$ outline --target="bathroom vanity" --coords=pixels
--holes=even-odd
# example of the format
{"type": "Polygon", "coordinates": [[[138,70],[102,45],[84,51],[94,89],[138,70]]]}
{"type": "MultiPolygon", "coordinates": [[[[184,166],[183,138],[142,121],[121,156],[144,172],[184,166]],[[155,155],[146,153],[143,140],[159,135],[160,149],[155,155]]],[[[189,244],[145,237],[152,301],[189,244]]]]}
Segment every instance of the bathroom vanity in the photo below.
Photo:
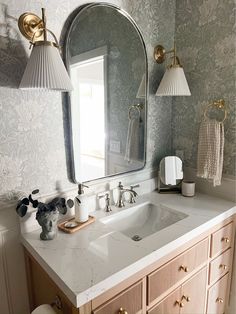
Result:
{"type": "MultiPolygon", "coordinates": [[[[224,200],[201,194],[193,198],[185,198],[178,194],[163,195],[153,192],[140,197],[134,206],[128,206],[119,210],[114,207],[112,214],[101,211],[96,211],[96,222],[77,233],[70,235],[59,232],[57,238],[52,241],[39,241],[39,230],[22,235],[22,241],[25,248],[31,308],[44,303],[52,303],[58,295],[61,301],[63,312],[58,309],[58,313],[130,314],[143,313],[153,314],[200,313],[214,314],[223,313],[228,304],[235,231],[235,217],[236,209],[235,204],[224,200]],[[168,210],[180,215],[179,220],[164,228],[146,235],[139,241],[133,241],[121,227],[119,231],[115,224],[109,224],[106,219],[120,220],[119,214],[129,215],[128,221],[132,221],[136,208],[142,208],[143,204],[152,204],[164,212],[168,210]]],[[[164,223],[166,218],[162,213],[159,217],[164,223]]]]}

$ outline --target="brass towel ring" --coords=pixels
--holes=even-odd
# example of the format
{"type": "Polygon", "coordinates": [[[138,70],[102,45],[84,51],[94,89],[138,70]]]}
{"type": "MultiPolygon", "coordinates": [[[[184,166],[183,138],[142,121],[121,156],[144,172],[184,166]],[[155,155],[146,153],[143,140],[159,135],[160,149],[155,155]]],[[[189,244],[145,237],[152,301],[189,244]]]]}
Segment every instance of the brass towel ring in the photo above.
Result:
{"type": "Polygon", "coordinates": [[[131,105],[129,109],[129,111],[128,116],[130,121],[132,118],[131,114],[133,110],[139,111],[138,112],[139,118],[141,114],[141,109],[143,109],[143,105],[139,104],[134,104],[136,105],[131,105]]]}
{"type": "Polygon", "coordinates": [[[224,110],[224,117],[222,121],[219,122],[223,123],[226,119],[227,117],[227,113],[225,101],[222,99],[218,100],[217,100],[212,103],[209,104],[206,108],[204,112],[204,117],[207,118],[207,113],[210,107],[214,107],[218,109],[224,110]]]}

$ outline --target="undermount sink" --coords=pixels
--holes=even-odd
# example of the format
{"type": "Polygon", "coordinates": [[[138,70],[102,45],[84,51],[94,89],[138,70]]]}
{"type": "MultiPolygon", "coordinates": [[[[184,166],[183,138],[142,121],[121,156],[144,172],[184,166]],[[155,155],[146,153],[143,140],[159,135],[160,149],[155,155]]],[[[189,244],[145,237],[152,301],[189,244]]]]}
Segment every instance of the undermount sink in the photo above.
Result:
{"type": "Polygon", "coordinates": [[[141,204],[121,211],[108,217],[102,218],[100,221],[115,230],[120,232],[135,241],[139,241],[146,237],[163,229],[189,216],[179,211],[177,211],[169,208],[161,204],[155,205],[150,202],[146,202],[141,204]]]}

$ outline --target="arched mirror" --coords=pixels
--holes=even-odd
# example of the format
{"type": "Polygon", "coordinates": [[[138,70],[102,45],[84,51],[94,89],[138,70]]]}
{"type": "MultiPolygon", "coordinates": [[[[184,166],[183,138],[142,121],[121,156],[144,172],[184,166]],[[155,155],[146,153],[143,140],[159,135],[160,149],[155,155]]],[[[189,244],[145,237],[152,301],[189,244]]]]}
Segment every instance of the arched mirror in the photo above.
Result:
{"type": "Polygon", "coordinates": [[[130,16],[124,11],[113,5],[101,3],[96,3],[83,6],[72,22],[66,41],[66,61],[74,89],[70,95],[71,126],[72,136],[73,176],[75,182],[83,182],[136,170],[143,168],[145,164],[146,128],[147,86],[147,57],[144,42],[137,26],[130,16]]]}

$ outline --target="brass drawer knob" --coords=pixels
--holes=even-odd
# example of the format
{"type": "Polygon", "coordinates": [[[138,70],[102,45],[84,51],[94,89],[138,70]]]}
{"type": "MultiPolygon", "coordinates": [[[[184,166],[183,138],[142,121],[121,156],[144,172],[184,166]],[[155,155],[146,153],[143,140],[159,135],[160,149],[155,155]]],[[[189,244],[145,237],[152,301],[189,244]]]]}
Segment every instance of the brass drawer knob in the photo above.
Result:
{"type": "Polygon", "coordinates": [[[222,237],[221,241],[224,242],[229,243],[230,241],[229,237],[222,237]]]}
{"type": "Polygon", "coordinates": [[[191,300],[189,296],[183,295],[182,298],[182,300],[186,300],[188,302],[192,301],[191,300]]]}
{"type": "Polygon", "coordinates": [[[185,307],[184,306],[184,303],[180,301],[176,300],[175,305],[177,305],[181,308],[185,307]]]}
{"type": "Polygon", "coordinates": [[[224,268],[222,269],[225,270],[227,269],[227,265],[224,264],[220,264],[220,268],[224,268]]]}
{"type": "Polygon", "coordinates": [[[128,312],[124,309],[121,307],[119,310],[118,314],[128,314],[128,312]]]}
{"type": "Polygon", "coordinates": [[[217,301],[215,302],[222,303],[225,301],[221,298],[219,297],[215,300],[217,301]]]}
{"type": "Polygon", "coordinates": [[[183,272],[188,272],[189,270],[189,268],[187,266],[181,265],[179,269],[185,271],[183,272]]]}

